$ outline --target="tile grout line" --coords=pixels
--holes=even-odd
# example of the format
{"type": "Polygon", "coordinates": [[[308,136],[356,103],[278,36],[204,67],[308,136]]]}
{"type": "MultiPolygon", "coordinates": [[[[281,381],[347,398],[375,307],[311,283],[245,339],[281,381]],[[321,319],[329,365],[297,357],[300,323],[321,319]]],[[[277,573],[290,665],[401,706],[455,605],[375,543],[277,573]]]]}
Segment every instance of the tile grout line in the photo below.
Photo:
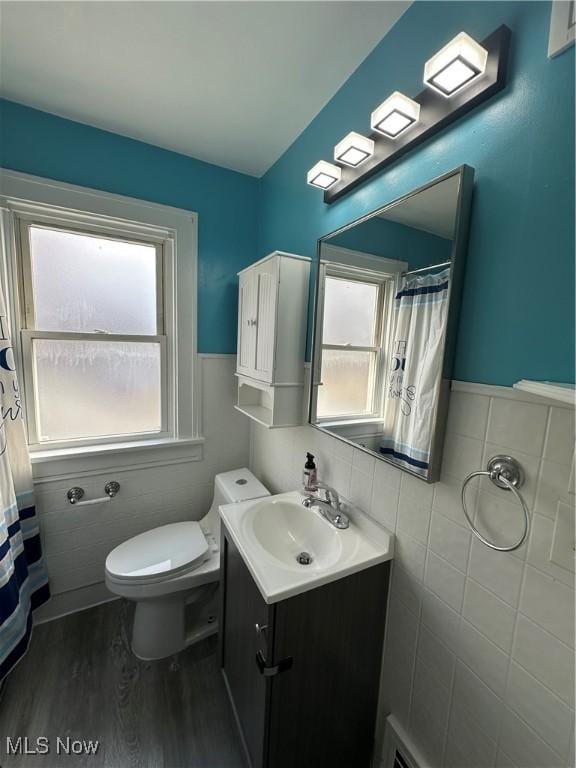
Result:
{"type": "MultiPolygon", "coordinates": [[[[470,568],[475,536],[471,530],[471,537],[466,565],[465,582],[465,587],[462,605],[462,610],[459,620],[459,630],[462,625],[464,618],[463,614],[465,601],[468,590],[468,583],[471,579],[470,572],[470,568]]],[[[494,404],[494,399],[491,395],[489,398],[482,440],[482,457],[484,457],[488,443],[488,439],[494,404]]],[[[478,511],[479,487],[479,483],[476,483],[474,495],[474,502],[472,518],[476,525],[478,511]]],[[[494,761],[496,761],[501,737],[502,724],[501,718],[494,738],[495,748],[494,761]]],[[[497,696],[497,697],[503,707],[503,697],[497,696]]],[[[485,637],[481,631],[481,636],[485,637]]],[[[493,690],[488,686],[489,690],[493,690]]],[[[469,666],[462,662],[467,667],[469,666]]],[[[486,683],[482,680],[481,682],[486,683]]]]}
{"type": "MultiPolygon", "coordinates": [[[[528,540],[526,543],[526,552],[525,556],[522,560],[522,573],[518,595],[518,599],[517,606],[515,607],[511,646],[507,661],[507,666],[502,698],[503,702],[503,706],[509,709],[507,702],[507,697],[511,674],[513,656],[517,638],[518,618],[520,614],[520,606],[524,590],[526,574],[526,565],[528,554],[528,540]]],[[[500,749],[501,745],[502,731],[503,725],[501,720],[496,748],[500,749]]],[[[546,428],[545,432],[546,436],[551,416],[551,409],[548,407],[546,428]]],[[[539,475],[541,464],[541,456],[539,459],[539,475]]],[[[534,498],[536,498],[538,487],[538,482],[537,485],[534,498]]],[[[544,451],[545,439],[541,449],[544,451]]],[[[514,715],[519,716],[515,711],[514,715]]]]}
{"type": "MultiPolygon", "coordinates": [[[[442,737],[441,760],[442,765],[444,765],[448,742],[449,727],[452,715],[453,705],[453,698],[455,682],[455,671],[456,663],[452,669],[452,677],[448,691],[448,702],[446,720],[444,727],[444,732],[442,737]]],[[[432,493],[429,514],[428,530],[426,544],[426,553],[424,567],[424,580],[426,576],[429,558],[431,551],[432,521],[436,488],[432,493]]],[[[418,644],[419,642],[423,623],[420,619],[418,626],[418,644]]],[[[417,644],[416,649],[419,649],[417,644]]]]}
{"type": "MultiPolygon", "coordinates": [[[[423,625],[422,618],[422,601],[421,603],[417,626],[416,637],[410,685],[409,706],[409,725],[411,726],[412,722],[414,689],[416,674],[418,651],[420,641],[421,631],[423,625]]],[[[423,571],[422,587],[425,587],[426,572],[427,568],[429,551],[429,543],[431,528],[431,519],[434,494],[433,489],[429,515],[429,521],[427,535],[425,544],[418,542],[421,546],[425,547],[425,553],[423,571]]],[[[398,499],[397,518],[397,526],[398,528],[399,509],[402,492],[403,482],[403,477],[401,477],[398,499]]],[[[442,760],[444,755],[447,730],[447,723],[444,730],[442,745],[442,760]]],[[[447,721],[449,720],[451,705],[451,699],[449,699],[447,721]]],[[[414,538],[407,534],[410,538],[414,538]]]]}

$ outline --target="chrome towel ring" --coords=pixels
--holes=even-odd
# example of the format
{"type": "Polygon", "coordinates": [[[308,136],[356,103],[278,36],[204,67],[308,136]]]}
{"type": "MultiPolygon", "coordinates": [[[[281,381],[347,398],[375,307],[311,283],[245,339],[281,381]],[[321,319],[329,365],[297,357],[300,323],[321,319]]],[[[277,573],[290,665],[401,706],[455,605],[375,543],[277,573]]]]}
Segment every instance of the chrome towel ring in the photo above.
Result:
{"type": "Polygon", "coordinates": [[[494,550],[506,552],[518,549],[526,539],[529,529],[529,513],[525,502],[518,490],[524,482],[524,473],[521,466],[513,457],[503,455],[493,456],[488,463],[486,471],[475,471],[468,475],[463,482],[461,496],[463,511],[467,521],[474,535],[487,546],[494,550]],[[520,503],[524,514],[524,530],[520,539],[513,545],[504,547],[498,546],[487,539],[478,531],[470,517],[466,505],[465,493],[467,484],[475,477],[487,476],[498,488],[512,492],[520,503]]]}

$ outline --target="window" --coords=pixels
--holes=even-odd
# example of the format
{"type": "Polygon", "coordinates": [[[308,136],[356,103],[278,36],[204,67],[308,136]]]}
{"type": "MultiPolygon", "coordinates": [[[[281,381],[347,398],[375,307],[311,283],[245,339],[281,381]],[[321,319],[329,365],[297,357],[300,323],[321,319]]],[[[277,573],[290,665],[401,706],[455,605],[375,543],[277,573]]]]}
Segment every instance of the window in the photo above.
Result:
{"type": "Polygon", "coordinates": [[[382,365],[382,323],[386,286],[381,278],[357,275],[332,267],[326,273],[324,281],[324,303],[321,354],[321,371],[322,385],[318,391],[317,418],[322,419],[370,418],[377,416],[380,406],[378,394],[382,365]]]}
{"type": "Polygon", "coordinates": [[[25,369],[25,387],[30,444],[52,445],[71,440],[89,441],[158,436],[167,432],[166,404],[162,383],[166,377],[166,338],[163,332],[163,305],[162,284],[163,244],[152,240],[128,239],[100,230],[62,228],[22,218],[19,222],[25,322],[22,332],[25,369]]]}
{"type": "MultiPolygon", "coordinates": [[[[101,455],[104,467],[106,453],[124,451],[129,465],[137,458],[129,452],[159,449],[158,463],[201,458],[199,390],[196,360],[196,236],[195,213],[3,171],[0,213],[0,253],[5,262],[6,287],[14,351],[23,394],[29,443],[33,462],[53,461],[54,472],[74,455],[101,455]]],[[[146,459],[153,466],[156,455],[146,459]]]]}

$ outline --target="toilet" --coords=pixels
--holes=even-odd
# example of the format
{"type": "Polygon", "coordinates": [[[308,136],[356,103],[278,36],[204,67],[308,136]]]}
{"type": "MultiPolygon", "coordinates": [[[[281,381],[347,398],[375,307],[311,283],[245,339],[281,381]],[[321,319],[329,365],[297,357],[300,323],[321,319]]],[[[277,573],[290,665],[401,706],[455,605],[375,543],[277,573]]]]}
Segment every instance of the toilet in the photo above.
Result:
{"type": "Polygon", "coordinates": [[[213,500],[209,512],[199,521],[179,522],[158,527],[138,535],[124,542],[109,553],[105,566],[105,582],[112,593],[136,602],[132,635],[132,651],[142,660],[155,660],[175,654],[191,644],[217,631],[218,626],[215,617],[217,609],[216,594],[218,589],[220,562],[220,528],[219,505],[245,501],[270,495],[268,491],[248,469],[239,469],[215,475],[213,500]]]}

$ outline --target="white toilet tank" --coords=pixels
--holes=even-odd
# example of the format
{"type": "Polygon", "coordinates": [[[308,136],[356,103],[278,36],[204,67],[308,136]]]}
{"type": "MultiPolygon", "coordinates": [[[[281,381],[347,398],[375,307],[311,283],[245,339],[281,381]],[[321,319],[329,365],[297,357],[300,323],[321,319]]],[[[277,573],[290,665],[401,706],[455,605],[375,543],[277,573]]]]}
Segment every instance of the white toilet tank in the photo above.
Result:
{"type": "Polygon", "coordinates": [[[206,516],[200,521],[202,529],[211,533],[219,546],[220,538],[220,528],[219,505],[245,501],[271,495],[262,483],[246,468],[243,468],[215,475],[213,502],[210,509],[206,516]]]}

